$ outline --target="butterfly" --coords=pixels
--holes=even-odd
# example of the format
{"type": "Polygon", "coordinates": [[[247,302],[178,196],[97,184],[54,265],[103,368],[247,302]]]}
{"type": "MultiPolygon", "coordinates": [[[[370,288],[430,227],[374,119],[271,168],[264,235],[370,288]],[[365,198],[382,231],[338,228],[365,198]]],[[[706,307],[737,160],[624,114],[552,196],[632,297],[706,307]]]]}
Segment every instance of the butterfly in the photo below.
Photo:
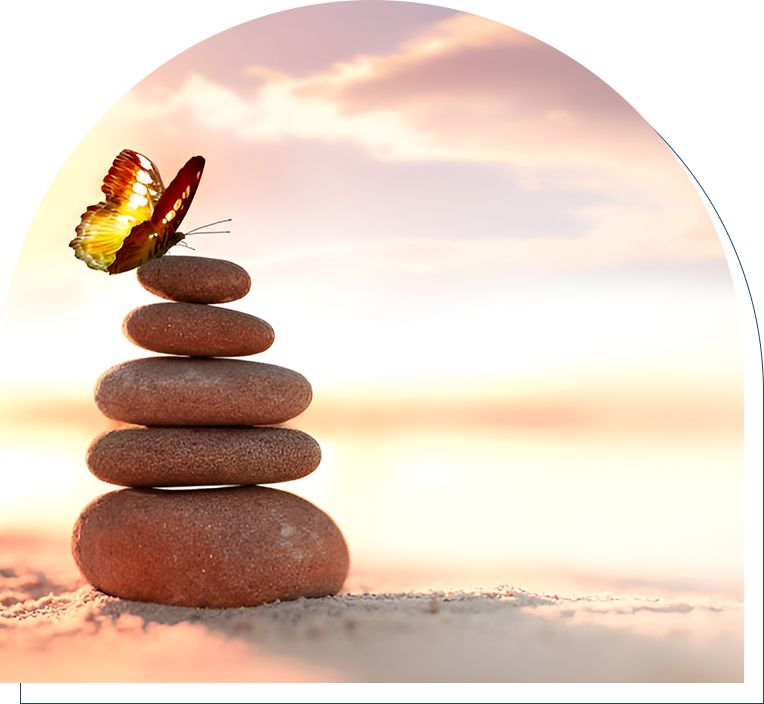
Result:
{"type": "Polygon", "coordinates": [[[133,269],[152,259],[160,257],[186,236],[176,230],[184,217],[196,192],[205,163],[204,157],[195,156],[188,160],[165,190],[159,171],[151,160],[136,151],[124,148],[115,159],[101,187],[107,199],[88,207],[76,229],[77,236],[68,244],[75,250],[75,257],[85,262],[90,268],[116,274],[133,269]]]}

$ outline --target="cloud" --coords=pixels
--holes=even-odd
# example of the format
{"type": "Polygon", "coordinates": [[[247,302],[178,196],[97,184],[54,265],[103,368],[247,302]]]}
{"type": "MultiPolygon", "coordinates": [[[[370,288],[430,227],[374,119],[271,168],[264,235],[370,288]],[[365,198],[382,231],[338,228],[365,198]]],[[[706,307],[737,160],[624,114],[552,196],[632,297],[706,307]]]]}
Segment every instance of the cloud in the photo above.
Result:
{"type": "MultiPolygon", "coordinates": [[[[405,214],[406,223],[392,223],[398,234],[419,237],[411,223],[420,219],[423,238],[458,229],[457,237],[488,241],[502,233],[515,240],[538,240],[502,244],[506,259],[566,268],[585,261],[607,265],[631,259],[685,260],[723,257],[718,239],[686,174],[651,128],[627,102],[585,68],[554,49],[512,28],[470,14],[458,14],[431,26],[386,55],[360,55],[297,76],[263,65],[230,67],[247,76],[249,83],[224,84],[195,73],[170,91],[158,71],[123,98],[115,109],[115,119],[132,126],[149,122],[166,130],[205,130],[216,144],[237,144],[231,151],[251,149],[255,158],[232,166],[243,180],[267,191],[271,202],[304,204],[300,211],[313,207],[310,229],[315,230],[319,213],[337,234],[362,227],[367,237],[377,237],[392,213],[405,214]],[[320,168],[304,156],[319,146],[331,161],[320,168]],[[392,197],[399,199],[383,213],[366,197],[370,190],[377,202],[392,197]],[[250,163],[264,171],[270,161],[265,185],[250,163]],[[362,201],[368,223],[357,214],[362,201]],[[425,173],[426,166],[440,170],[437,176],[425,173]]],[[[293,209],[281,207],[274,224],[302,216],[293,209]]],[[[470,254],[454,256],[460,262],[471,261],[478,247],[467,247],[470,254]]],[[[266,206],[258,201],[258,213],[266,220],[266,206]]],[[[489,245],[487,258],[495,257],[497,244],[489,245]]],[[[303,222],[295,222],[295,231],[304,230],[303,222]]],[[[239,198],[250,207],[251,197],[239,198]]]]}
{"type": "Polygon", "coordinates": [[[463,13],[435,25],[430,31],[401,46],[398,52],[384,56],[357,55],[352,61],[339,62],[300,79],[264,66],[249,66],[245,73],[252,78],[249,90],[226,87],[200,75],[192,75],[173,92],[152,92],[150,79],[123,100],[124,117],[143,119],[188,114],[206,128],[229,130],[243,138],[268,141],[292,138],[318,140],[331,143],[345,139],[364,145],[376,158],[387,160],[455,160],[499,162],[537,166],[619,165],[624,154],[645,158],[645,137],[655,150],[654,135],[627,103],[586,69],[543,43],[504,25],[463,13]]]}
{"type": "Polygon", "coordinates": [[[610,183],[610,174],[633,172],[633,183],[641,183],[663,147],[644,148],[655,141],[641,115],[600,76],[600,67],[614,63],[628,66],[635,48],[649,66],[649,52],[660,46],[682,46],[682,51],[697,51],[726,42],[749,41],[759,33],[761,22],[727,15],[522,14],[516,13],[459,14],[424,31],[390,55],[359,55],[299,79],[263,66],[249,66],[245,73],[253,79],[247,88],[224,87],[199,74],[190,76],[177,90],[157,89],[150,78],[126,95],[121,109],[132,118],[149,119],[190,116],[204,129],[226,131],[243,139],[266,142],[294,139],[334,143],[344,140],[357,144],[377,160],[501,162],[522,168],[521,186],[570,184],[570,172],[588,169],[600,172],[599,182],[610,183]]]}

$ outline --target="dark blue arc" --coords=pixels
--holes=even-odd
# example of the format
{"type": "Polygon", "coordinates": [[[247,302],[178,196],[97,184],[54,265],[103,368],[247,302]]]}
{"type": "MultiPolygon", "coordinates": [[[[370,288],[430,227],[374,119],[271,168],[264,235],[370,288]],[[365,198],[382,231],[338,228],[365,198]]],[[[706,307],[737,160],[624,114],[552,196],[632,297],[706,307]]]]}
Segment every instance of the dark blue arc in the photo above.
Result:
{"type": "Polygon", "coordinates": [[[653,127],[660,137],[676,155],[698,184],[714,210],[722,226],[722,240],[735,254],[737,303],[740,311],[740,322],[743,328],[743,345],[751,345],[762,341],[762,323],[756,316],[757,300],[761,294],[762,266],[764,251],[764,193],[750,192],[719,192],[703,174],[699,171],[659,132],[653,127]]]}

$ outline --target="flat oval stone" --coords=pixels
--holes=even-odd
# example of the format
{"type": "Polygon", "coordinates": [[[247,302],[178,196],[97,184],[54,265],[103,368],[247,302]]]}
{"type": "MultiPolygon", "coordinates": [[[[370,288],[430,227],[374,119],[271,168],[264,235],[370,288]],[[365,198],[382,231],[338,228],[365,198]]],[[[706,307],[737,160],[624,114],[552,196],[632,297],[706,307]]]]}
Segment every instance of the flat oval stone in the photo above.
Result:
{"type": "Polygon", "coordinates": [[[153,351],[166,354],[197,356],[242,356],[260,353],[269,348],[274,340],[274,331],[268,323],[254,316],[238,311],[202,304],[174,302],[152,304],[134,309],[126,317],[123,323],[123,332],[128,340],[140,347],[153,351]]]}
{"type": "Polygon", "coordinates": [[[145,289],[162,298],[174,301],[194,303],[221,303],[233,301],[241,298],[249,292],[251,285],[250,277],[244,269],[230,261],[224,260],[191,256],[166,255],[150,261],[137,268],[137,277],[139,282],[145,289]]]}
{"type": "Polygon", "coordinates": [[[246,485],[291,481],[306,476],[315,470],[321,459],[321,448],[311,436],[299,430],[284,428],[224,427],[184,427],[178,428],[128,426],[107,431],[95,439],[87,451],[86,462],[91,472],[102,481],[123,486],[146,487],[196,486],[229,484],[246,485]]]}
{"type": "Polygon", "coordinates": [[[119,598],[178,606],[220,608],[253,606],[276,601],[336,594],[341,589],[349,568],[348,548],[340,531],[331,518],[308,501],[284,491],[258,486],[186,490],[125,489],[101,495],[84,509],[75,523],[72,539],[72,553],[81,572],[94,588],[119,598]]]}
{"type": "Polygon", "coordinates": [[[103,414],[111,419],[127,423],[150,426],[265,425],[282,423],[302,413],[312,401],[312,390],[308,381],[298,373],[282,367],[253,361],[212,358],[155,357],[128,361],[110,368],[96,381],[95,402],[103,414]]]}

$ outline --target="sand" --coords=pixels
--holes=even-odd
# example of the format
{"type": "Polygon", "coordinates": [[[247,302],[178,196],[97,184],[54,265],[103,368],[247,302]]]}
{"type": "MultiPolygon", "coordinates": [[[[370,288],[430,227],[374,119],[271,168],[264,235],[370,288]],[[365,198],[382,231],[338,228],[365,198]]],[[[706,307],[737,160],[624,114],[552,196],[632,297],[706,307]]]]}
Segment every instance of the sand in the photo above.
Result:
{"type": "Polygon", "coordinates": [[[519,586],[497,585],[460,589],[385,591],[369,589],[369,585],[390,583],[391,576],[353,569],[341,595],[237,609],[191,609],[121,600],[94,590],[82,580],[61,540],[27,535],[0,535],[0,660],[3,682],[741,682],[743,678],[743,607],[740,601],[718,598],[591,594],[583,596],[533,593],[519,586]]]}

